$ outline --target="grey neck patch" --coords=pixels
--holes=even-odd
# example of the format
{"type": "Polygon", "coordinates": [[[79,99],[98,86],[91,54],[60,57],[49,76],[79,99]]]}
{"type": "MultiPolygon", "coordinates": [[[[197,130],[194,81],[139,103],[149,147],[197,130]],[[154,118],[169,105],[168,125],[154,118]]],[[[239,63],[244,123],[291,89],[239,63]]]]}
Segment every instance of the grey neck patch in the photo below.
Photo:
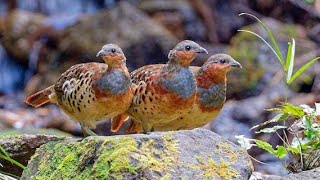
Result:
{"type": "Polygon", "coordinates": [[[121,94],[126,93],[130,86],[130,78],[126,76],[123,72],[115,70],[111,70],[113,71],[108,71],[103,74],[101,78],[102,79],[97,80],[97,85],[99,89],[103,92],[110,92],[113,94],[121,94]]]}
{"type": "Polygon", "coordinates": [[[169,68],[165,68],[165,70],[169,72],[168,74],[170,78],[166,79],[162,76],[160,80],[162,87],[169,91],[176,93],[179,96],[183,98],[187,98],[191,96],[196,90],[196,81],[192,73],[189,69],[190,68],[182,68],[184,67],[178,68],[170,69],[170,66],[169,68]]]}
{"type": "Polygon", "coordinates": [[[198,87],[197,89],[199,101],[206,107],[220,107],[224,104],[226,95],[226,84],[224,83],[220,83],[222,84],[215,84],[211,86],[207,89],[198,87]]]}

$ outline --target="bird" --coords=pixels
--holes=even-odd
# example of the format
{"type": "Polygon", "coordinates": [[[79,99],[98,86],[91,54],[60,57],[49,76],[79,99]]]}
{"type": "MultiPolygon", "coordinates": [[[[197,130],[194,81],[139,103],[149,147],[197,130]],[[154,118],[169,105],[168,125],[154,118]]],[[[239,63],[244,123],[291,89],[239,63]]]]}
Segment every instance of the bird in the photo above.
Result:
{"type": "Polygon", "coordinates": [[[144,133],[148,133],[153,131],[153,125],[160,123],[165,123],[177,118],[189,111],[194,103],[196,95],[196,81],[189,67],[190,63],[194,60],[199,53],[208,53],[207,50],[195,42],[190,40],[184,40],[177,44],[168,54],[168,62],[165,64],[161,64],[147,65],[135,70],[129,74],[135,87],[134,96],[131,105],[126,112],[127,116],[124,115],[116,117],[112,120],[112,131],[116,131],[129,116],[134,122],[141,124],[144,133]]]}
{"type": "Polygon", "coordinates": [[[115,44],[105,44],[96,56],[102,58],[105,63],[99,63],[95,62],[78,64],[73,66],[63,73],[56,82],[55,84],[30,96],[25,99],[26,103],[34,107],[39,107],[49,102],[56,104],[73,120],[80,123],[81,128],[85,136],[96,136],[97,134],[92,131],[96,126],[96,121],[97,121],[107,118],[111,118],[123,113],[128,109],[132,101],[133,95],[132,85],[129,72],[126,66],[126,57],[120,47],[115,44]]]}
{"type": "MultiPolygon", "coordinates": [[[[195,103],[189,112],[169,122],[155,124],[153,127],[155,131],[163,131],[184,130],[188,130],[204,126],[211,121],[220,113],[223,106],[226,100],[227,80],[227,74],[231,69],[233,67],[242,68],[241,64],[235,60],[230,56],[226,54],[215,54],[208,58],[204,64],[201,67],[189,66],[193,73],[197,82],[197,90],[195,103]]],[[[137,133],[142,131],[140,123],[133,121],[127,133],[137,133]]],[[[114,129],[121,127],[122,126],[118,124],[114,129]]]]}

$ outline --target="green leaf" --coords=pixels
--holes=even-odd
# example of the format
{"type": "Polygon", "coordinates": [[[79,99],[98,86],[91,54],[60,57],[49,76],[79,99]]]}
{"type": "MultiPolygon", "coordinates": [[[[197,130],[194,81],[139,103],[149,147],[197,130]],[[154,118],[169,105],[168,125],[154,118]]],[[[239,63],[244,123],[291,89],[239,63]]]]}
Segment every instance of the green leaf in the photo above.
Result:
{"type": "Polygon", "coordinates": [[[261,131],[254,132],[258,134],[259,133],[273,133],[280,129],[284,129],[288,128],[285,126],[281,126],[278,125],[274,126],[270,128],[266,128],[259,130],[261,131]]]}
{"type": "Polygon", "coordinates": [[[286,148],[288,149],[287,150],[295,154],[300,154],[300,150],[296,147],[290,146],[286,148]]]}
{"type": "Polygon", "coordinates": [[[309,140],[312,140],[316,133],[316,131],[315,131],[311,129],[312,130],[305,130],[304,133],[309,140]]]}
{"type": "Polygon", "coordinates": [[[288,51],[288,53],[286,61],[287,77],[287,82],[289,85],[289,80],[291,79],[294,66],[294,62],[295,50],[295,41],[296,40],[292,39],[292,43],[289,42],[288,51]]]}
{"type": "Polygon", "coordinates": [[[257,146],[262,149],[265,150],[271,154],[275,155],[276,157],[276,150],[273,149],[272,145],[266,142],[260,140],[256,140],[256,139],[254,140],[257,146]]]}
{"type": "Polygon", "coordinates": [[[248,150],[254,145],[250,142],[252,142],[252,139],[250,139],[243,136],[245,135],[239,135],[234,137],[236,138],[236,139],[240,146],[247,150],[248,150]]]}
{"type": "Polygon", "coordinates": [[[289,103],[285,103],[281,106],[283,107],[283,112],[285,112],[292,115],[300,118],[300,117],[304,116],[304,113],[303,108],[295,106],[289,103]]]}
{"type": "Polygon", "coordinates": [[[318,60],[320,59],[320,57],[317,57],[311,60],[300,68],[300,69],[295,72],[287,83],[289,84],[291,83],[298,77],[308,68],[314,63],[318,60]]]}
{"type": "Polygon", "coordinates": [[[251,14],[247,13],[240,13],[239,16],[245,15],[250,16],[257,20],[267,33],[270,40],[274,48],[274,51],[273,48],[271,48],[279,60],[283,67],[284,67],[284,63],[282,55],[280,50],[272,33],[271,32],[263,22],[257,17],[251,14]]]}
{"type": "Polygon", "coordinates": [[[313,125],[312,124],[313,120],[314,119],[308,116],[303,116],[301,119],[301,121],[305,126],[307,129],[308,130],[313,130],[313,125]]]}
{"type": "Polygon", "coordinates": [[[278,145],[276,150],[274,149],[273,149],[272,145],[266,142],[260,140],[256,140],[255,138],[256,145],[260,148],[265,150],[271,154],[279,158],[283,158],[286,157],[286,153],[287,153],[286,149],[282,146],[280,146],[278,145]]]}
{"type": "Polygon", "coordinates": [[[279,145],[275,148],[277,148],[276,152],[276,156],[281,159],[285,157],[286,157],[287,152],[285,148],[286,147],[280,146],[279,145]]]}
{"type": "Polygon", "coordinates": [[[285,71],[287,71],[290,63],[290,61],[292,54],[292,43],[290,42],[288,42],[288,49],[287,53],[286,62],[285,71]]]}
{"type": "Polygon", "coordinates": [[[312,147],[315,149],[319,149],[320,147],[320,142],[319,142],[312,147]]]}
{"type": "Polygon", "coordinates": [[[288,114],[281,114],[283,113],[279,114],[275,116],[271,119],[260,124],[254,126],[249,130],[251,131],[252,129],[256,129],[256,128],[264,126],[271,123],[277,122],[281,120],[287,120],[288,118],[288,114]]]}

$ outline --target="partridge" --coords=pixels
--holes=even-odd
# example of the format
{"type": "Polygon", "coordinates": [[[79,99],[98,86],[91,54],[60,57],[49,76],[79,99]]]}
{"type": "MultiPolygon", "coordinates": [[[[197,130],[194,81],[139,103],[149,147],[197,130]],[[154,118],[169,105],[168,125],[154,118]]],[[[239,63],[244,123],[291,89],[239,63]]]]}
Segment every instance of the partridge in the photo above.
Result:
{"type": "Polygon", "coordinates": [[[49,102],[49,101],[56,104],[68,115],[75,121],[79,122],[83,131],[84,135],[96,135],[90,128],[96,128],[96,122],[104,118],[111,118],[123,113],[127,110],[131,103],[133,96],[130,77],[126,64],[126,58],[120,47],[114,44],[105,44],[97,54],[97,57],[102,57],[105,63],[86,63],[75,65],[73,66],[63,73],[55,84],[26,98],[25,102],[34,107],[38,107],[49,102]]]}
{"type": "MultiPolygon", "coordinates": [[[[190,67],[197,81],[197,92],[195,104],[189,112],[172,121],[165,123],[159,123],[154,125],[153,127],[155,131],[183,130],[197,128],[203,126],[215,118],[220,112],[225,102],[226,98],[226,91],[227,73],[230,71],[232,67],[242,68],[241,64],[228,55],[224,54],[217,54],[212,56],[204,63],[202,67],[190,67]]],[[[141,126],[138,122],[133,122],[129,131],[129,133],[141,132],[141,126]]],[[[122,125],[118,125],[119,128],[122,125]]]]}
{"type": "MultiPolygon", "coordinates": [[[[133,100],[131,105],[126,113],[130,116],[132,120],[138,124],[141,124],[144,132],[146,133],[152,131],[155,124],[166,123],[181,116],[190,110],[194,103],[196,95],[196,81],[188,65],[194,60],[198,53],[207,53],[206,49],[194,42],[189,40],[184,40],[176,45],[169,53],[168,56],[169,61],[165,64],[148,65],[140,68],[134,71],[130,74],[133,83],[136,85],[133,100]]],[[[116,131],[121,125],[126,118],[125,116],[119,117],[113,119],[112,123],[112,131],[116,131]]]]}

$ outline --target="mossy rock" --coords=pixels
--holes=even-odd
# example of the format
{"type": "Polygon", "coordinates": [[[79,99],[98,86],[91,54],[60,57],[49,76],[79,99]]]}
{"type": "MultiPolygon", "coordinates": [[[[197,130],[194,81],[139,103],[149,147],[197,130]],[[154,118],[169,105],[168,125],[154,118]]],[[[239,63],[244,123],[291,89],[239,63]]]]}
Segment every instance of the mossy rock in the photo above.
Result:
{"type": "Polygon", "coordinates": [[[218,135],[210,131],[202,129],[195,129],[197,130],[158,133],[119,136],[107,137],[89,137],[80,141],[74,140],[69,140],[62,142],[51,142],[40,147],[30,161],[27,167],[24,171],[21,179],[249,179],[253,169],[250,159],[245,150],[230,142],[218,135]]]}
{"type": "MultiPolygon", "coordinates": [[[[66,139],[68,138],[63,136],[43,135],[29,135],[25,134],[21,135],[4,135],[1,132],[0,137],[0,145],[8,154],[11,158],[26,166],[31,157],[40,146],[51,141],[57,141],[66,139]]],[[[1,172],[5,172],[19,176],[21,175],[23,170],[20,167],[16,166],[5,160],[0,158],[0,164],[2,164],[2,166],[0,166],[0,170],[1,172]]]]}

